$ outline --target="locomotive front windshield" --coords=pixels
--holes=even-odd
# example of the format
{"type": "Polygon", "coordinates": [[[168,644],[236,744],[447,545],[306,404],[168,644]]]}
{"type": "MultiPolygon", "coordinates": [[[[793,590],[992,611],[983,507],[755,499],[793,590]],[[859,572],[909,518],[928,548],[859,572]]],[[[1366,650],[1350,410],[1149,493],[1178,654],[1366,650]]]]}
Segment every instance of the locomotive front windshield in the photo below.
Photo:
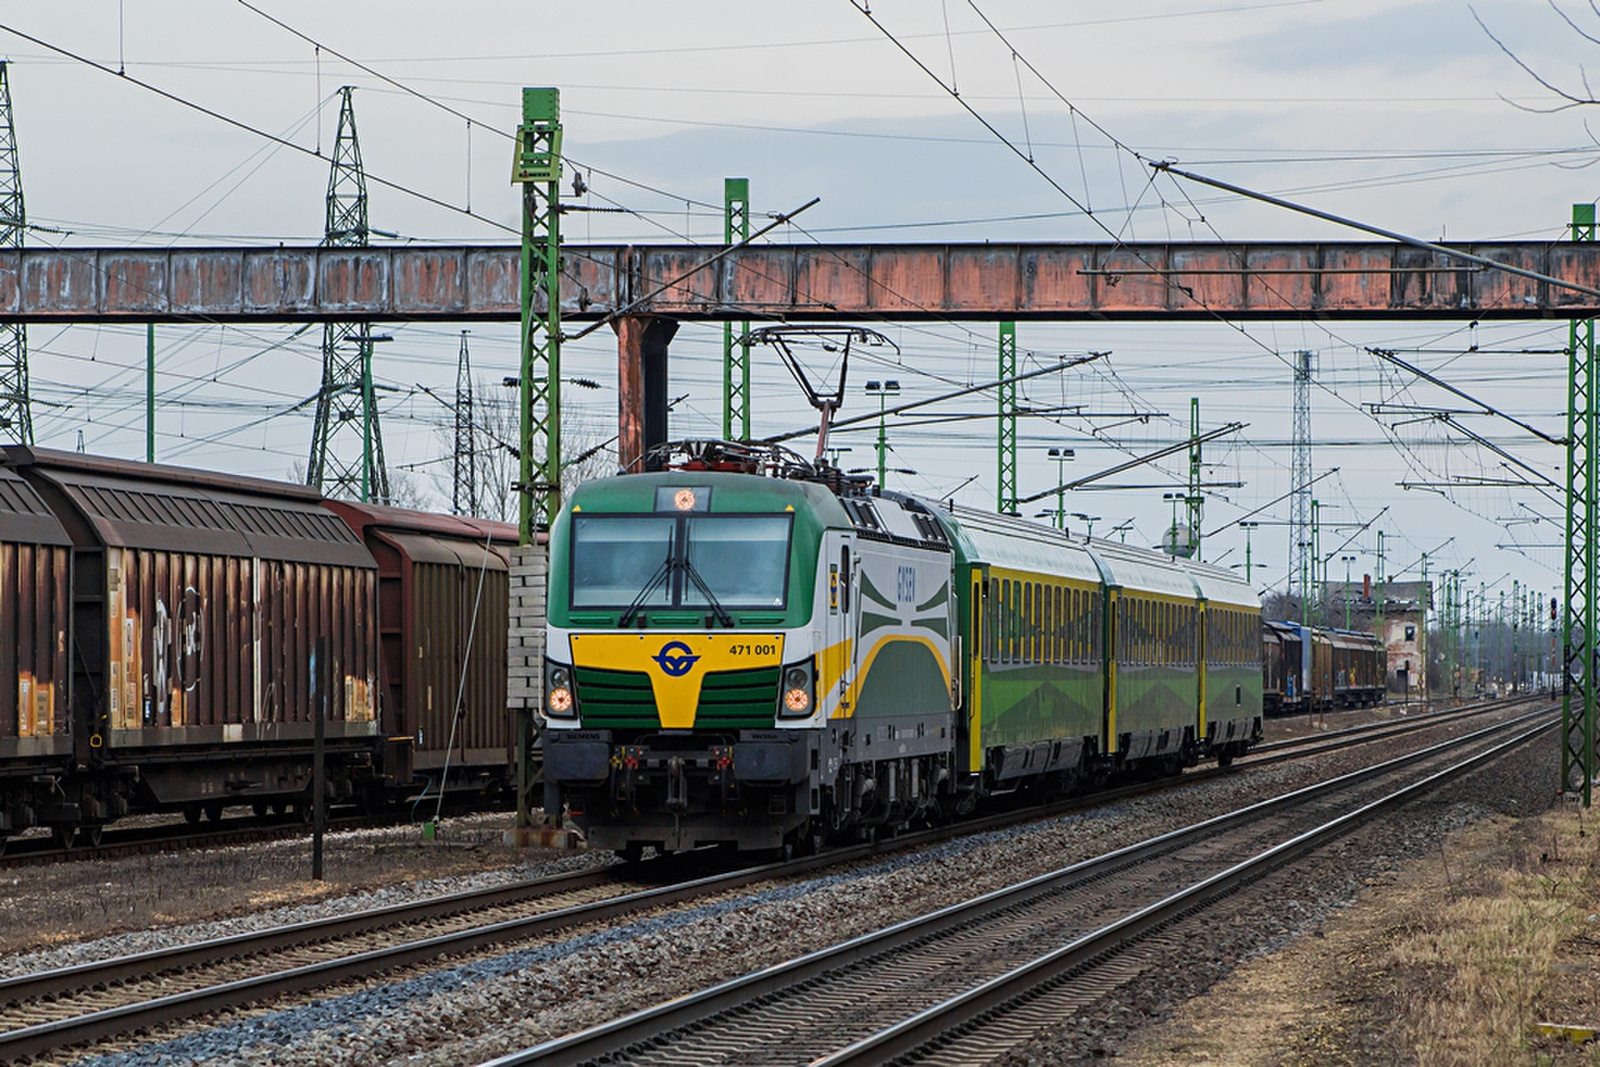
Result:
{"type": "Polygon", "coordinates": [[[571,606],[576,609],[697,608],[712,606],[703,589],[723,608],[783,610],[786,606],[789,543],[792,523],[791,515],[699,515],[689,516],[657,515],[647,516],[573,515],[571,531],[571,606]]]}

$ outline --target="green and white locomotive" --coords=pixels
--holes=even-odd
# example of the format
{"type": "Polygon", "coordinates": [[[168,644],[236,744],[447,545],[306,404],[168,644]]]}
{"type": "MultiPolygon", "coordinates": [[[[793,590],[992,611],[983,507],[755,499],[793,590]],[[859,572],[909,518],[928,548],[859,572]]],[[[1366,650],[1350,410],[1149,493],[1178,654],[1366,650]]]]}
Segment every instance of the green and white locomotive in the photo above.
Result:
{"type": "Polygon", "coordinates": [[[714,843],[755,850],[813,845],[824,838],[864,837],[970,811],[987,796],[1024,789],[1047,793],[1094,785],[1122,772],[1173,772],[1209,756],[1227,762],[1261,737],[1260,610],[1249,588],[1227,570],[874,488],[829,468],[715,443],[698,447],[680,469],[587,482],[574,493],[551,530],[543,744],[546,809],[565,810],[594,846],[636,855],[646,844],[670,853],[714,843]]]}

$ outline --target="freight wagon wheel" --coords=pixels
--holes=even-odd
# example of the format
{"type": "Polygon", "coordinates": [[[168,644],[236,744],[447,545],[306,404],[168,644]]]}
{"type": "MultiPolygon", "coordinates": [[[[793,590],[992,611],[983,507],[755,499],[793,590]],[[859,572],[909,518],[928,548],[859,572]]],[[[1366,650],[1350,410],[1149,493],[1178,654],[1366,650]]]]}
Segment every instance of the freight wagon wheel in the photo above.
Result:
{"type": "Polygon", "coordinates": [[[86,824],[79,830],[79,838],[91,848],[97,850],[102,847],[103,831],[103,824],[86,824]]]}
{"type": "Polygon", "coordinates": [[[57,825],[53,828],[52,835],[56,847],[64,851],[71,851],[76,837],[76,827],[69,825],[57,825]]]}
{"type": "Polygon", "coordinates": [[[0,857],[5,854],[8,838],[0,834],[0,857]]]}
{"type": "Polygon", "coordinates": [[[187,824],[192,825],[196,825],[201,821],[202,815],[202,807],[197,803],[185,804],[182,810],[184,818],[187,824]]]}
{"type": "Polygon", "coordinates": [[[224,810],[224,804],[220,801],[215,801],[205,804],[204,813],[207,820],[212,823],[216,823],[221,821],[224,810]]]}
{"type": "Polygon", "coordinates": [[[264,819],[268,815],[270,808],[269,804],[263,801],[257,801],[252,803],[251,807],[252,813],[256,819],[264,819]]]}
{"type": "Polygon", "coordinates": [[[1235,754],[1231,751],[1226,750],[1219,752],[1217,759],[1219,768],[1225,769],[1231,766],[1235,758],[1235,754]]]}

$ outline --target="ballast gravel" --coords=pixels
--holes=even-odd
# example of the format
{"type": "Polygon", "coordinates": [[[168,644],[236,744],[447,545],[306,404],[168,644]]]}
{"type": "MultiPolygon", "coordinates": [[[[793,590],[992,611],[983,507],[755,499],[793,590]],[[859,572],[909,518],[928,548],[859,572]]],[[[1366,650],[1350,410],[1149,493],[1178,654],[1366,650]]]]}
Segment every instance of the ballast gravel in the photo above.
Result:
{"type": "MultiPolygon", "coordinates": [[[[178,1036],[80,1062],[110,1067],[184,1062],[301,1064],[394,1062],[432,1064],[475,1062],[600,1022],[1015,882],[1364,765],[1377,745],[1340,753],[1180,785],[1162,793],[1081,813],[965,837],[913,854],[896,855],[819,875],[745,889],[609,924],[582,929],[331,991],[296,1006],[236,1013],[178,1036]]],[[[1385,841],[1379,850],[1365,847],[1285,875],[1295,888],[1267,907],[1271,915],[1227,917],[1181,972],[1165,973],[1155,1000],[1115,998],[1064,1033],[1047,1054],[1092,1059],[1193,988],[1203,988],[1248,953],[1270,950],[1353,892],[1365,879],[1436,841],[1442,824],[1413,827],[1411,815],[1364,832],[1385,841]]],[[[1396,754],[1488,723],[1481,717],[1468,726],[1441,727],[1380,744],[1396,754]]],[[[1520,815],[1544,798],[1525,788],[1495,793],[1499,808],[1520,815]]],[[[1425,805],[1447,823],[1459,823],[1480,810],[1463,801],[1425,805]]]]}
{"type": "MultiPolygon", "coordinates": [[[[339,858],[328,865],[357,888],[296,903],[254,908],[243,914],[232,914],[251,900],[219,890],[211,909],[222,917],[139,929],[0,956],[0,979],[343,914],[614,864],[616,859],[605,853],[517,852],[497,847],[502,822],[509,824],[509,817],[480,815],[452,827],[457,842],[422,843],[418,826],[348,831],[328,835],[328,852],[339,858]],[[403,854],[411,862],[421,853],[423,863],[386,864],[387,857],[403,854]],[[431,867],[447,872],[431,877],[410,877],[431,867]]],[[[186,871],[274,866],[285,853],[297,863],[308,847],[304,841],[276,842],[148,856],[104,862],[79,862],[60,869],[23,868],[11,873],[0,872],[0,926],[24,922],[53,899],[55,877],[76,873],[91,889],[109,896],[179,894],[186,871]]],[[[36,917],[30,929],[36,937],[53,935],[44,916],[36,917]]],[[[52,936],[59,937],[84,924],[80,919],[52,936]]],[[[299,887],[315,893],[313,882],[299,887]]]]}

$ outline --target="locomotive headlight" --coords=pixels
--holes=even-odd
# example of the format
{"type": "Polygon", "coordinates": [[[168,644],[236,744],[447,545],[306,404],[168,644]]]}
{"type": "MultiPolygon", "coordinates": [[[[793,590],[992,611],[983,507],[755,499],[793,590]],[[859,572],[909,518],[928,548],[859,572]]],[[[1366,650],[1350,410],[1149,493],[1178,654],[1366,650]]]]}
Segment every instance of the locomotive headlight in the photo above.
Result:
{"type": "Polygon", "coordinates": [[[546,696],[545,700],[547,715],[559,718],[570,718],[576,714],[576,704],[573,691],[571,672],[568,667],[561,665],[548,665],[546,675],[546,696]]]}
{"type": "Polygon", "coordinates": [[[783,691],[778,714],[787,717],[806,717],[812,713],[814,700],[814,674],[810,660],[803,663],[792,665],[784,669],[782,686],[783,691]]]}

